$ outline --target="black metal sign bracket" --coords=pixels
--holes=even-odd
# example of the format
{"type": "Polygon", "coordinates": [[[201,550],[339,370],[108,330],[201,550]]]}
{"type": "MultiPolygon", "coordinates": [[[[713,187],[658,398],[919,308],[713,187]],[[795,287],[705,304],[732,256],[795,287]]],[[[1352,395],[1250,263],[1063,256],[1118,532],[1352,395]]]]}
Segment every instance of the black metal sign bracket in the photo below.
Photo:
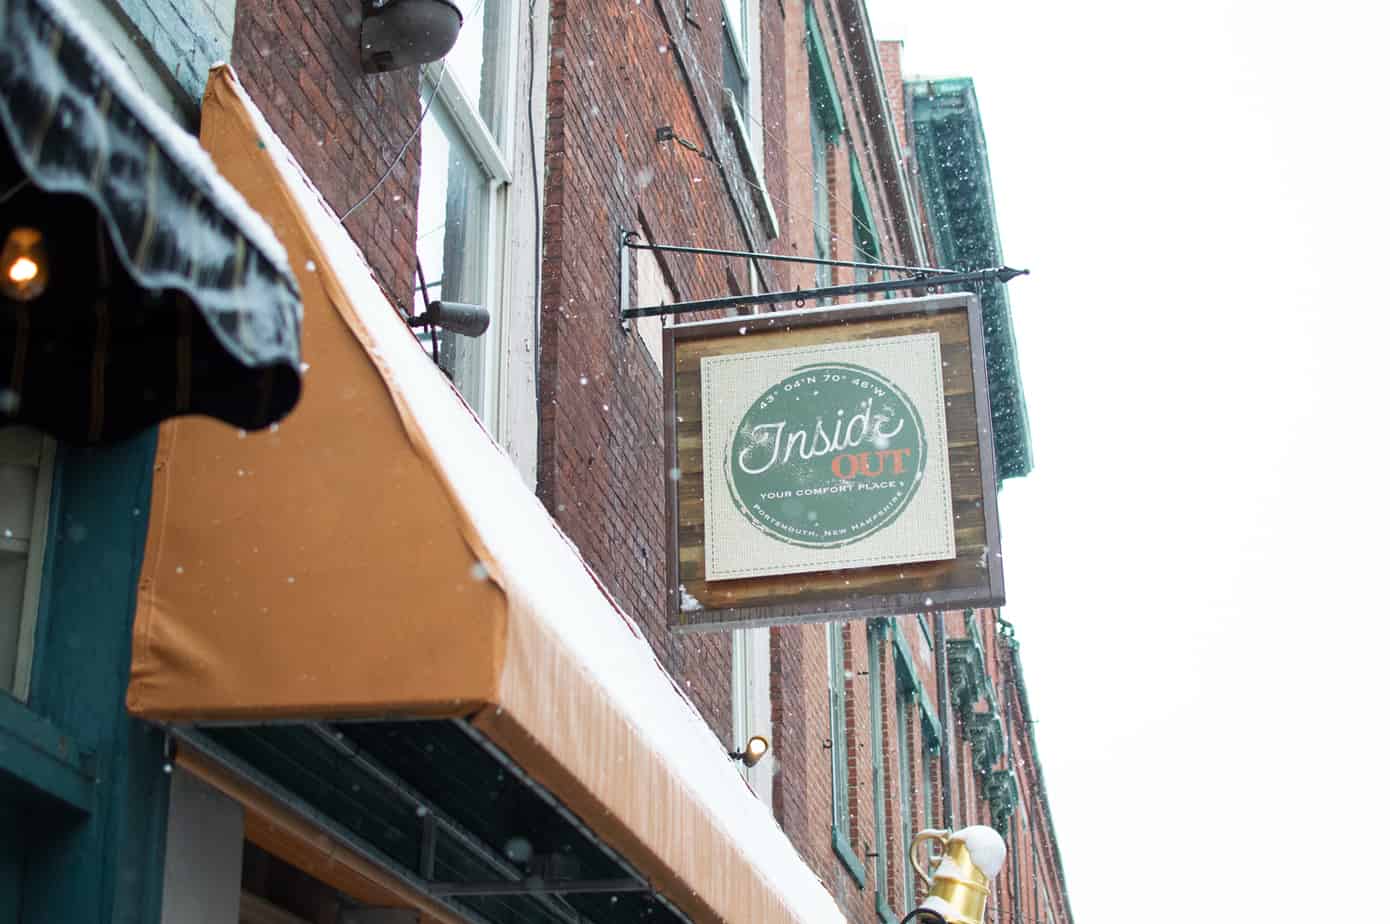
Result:
{"type": "Polygon", "coordinates": [[[790,302],[801,308],[804,304],[840,296],[904,291],[913,292],[950,285],[994,281],[1005,283],[1030,271],[1002,266],[978,270],[960,271],[940,268],[802,257],[724,249],[642,242],[639,233],[624,229],[619,232],[619,285],[618,316],[623,329],[628,331],[631,319],[790,302]],[[630,250],[646,250],[654,252],[722,256],[763,261],[849,268],[899,274],[898,278],[786,291],[744,294],[678,302],[666,305],[630,306],[631,291],[630,250]]]}

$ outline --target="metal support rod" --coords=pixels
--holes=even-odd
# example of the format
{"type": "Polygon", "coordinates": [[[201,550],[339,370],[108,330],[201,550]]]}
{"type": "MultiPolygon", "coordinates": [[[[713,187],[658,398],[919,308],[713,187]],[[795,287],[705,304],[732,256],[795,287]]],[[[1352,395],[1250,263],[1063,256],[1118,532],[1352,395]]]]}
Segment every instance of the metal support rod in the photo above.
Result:
{"type": "Polygon", "coordinates": [[[843,285],[800,290],[734,296],[625,309],[621,313],[624,320],[640,317],[729,309],[743,306],[791,301],[802,303],[808,300],[851,295],[918,289],[966,283],[995,281],[1006,282],[1029,271],[1006,267],[998,267],[984,270],[843,285]]]}
{"type": "MultiPolygon", "coordinates": [[[[323,722],[309,722],[304,726],[406,804],[415,806],[418,817],[433,816],[435,837],[443,833],[499,877],[507,877],[514,886],[524,878],[513,866],[477,836],[464,828],[450,816],[337,730],[323,722]]],[[[544,894],[538,894],[535,899],[557,918],[572,918],[574,910],[560,901],[544,894]]]]}
{"type": "Polygon", "coordinates": [[[544,894],[619,893],[646,892],[650,889],[649,885],[639,880],[628,878],[602,880],[548,880],[530,879],[519,882],[504,881],[486,882],[440,882],[431,884],[430,893],[437,897],[494,897],[544,894]]]}
{"type": "Polygon", "coordinates": [[[630,328],[628,315],[631,279],[630,258],[626,248],[632,246],[629,242],[637,233],[621,229],[619,237],[618,255],[619,259],[619,321],[624,332],[628,332],[630,328]]]}
{"type": "Polygon", "coordinates": [[[746,258],[766,261],[902,272],[912,274],[949,274],[955,272],[949,269],[826,259],[713,248],[706,248],[680,245],[658,244],[643,242],[636,238],[636,232],[626,232],[623,239],[624,246],[651,251],[746,258]]]}

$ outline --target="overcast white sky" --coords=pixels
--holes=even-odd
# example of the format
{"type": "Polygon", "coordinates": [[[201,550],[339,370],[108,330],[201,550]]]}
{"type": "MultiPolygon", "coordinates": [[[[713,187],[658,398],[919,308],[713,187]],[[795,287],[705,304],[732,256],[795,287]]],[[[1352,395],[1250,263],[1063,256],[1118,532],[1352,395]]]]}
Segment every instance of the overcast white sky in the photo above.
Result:
{"type": "Polygon", "coordinates": [[[1356,920],[1379,919],[1365,880],[1385,858],[1385,661],[1386,440],[1390,325],[1390,186],[1388,16],[1379,3],[1176,2],[1166,4],[868,1],[878,39],[905,38],[905,70],[923,76],[973,76],[982,108],[1006,261],[1034,272],[1010,285],[1036,458],[1033,475],[1007,484],[1001,498],[1010,619],[1016,622],[1077,924],[1213,921],[1293,920],[1295,908],[1325,916],[1331,896],[1356,920]],[[1293,870],[1316,855],[1372,861],[1340,871],[1334,861],[1300,883],[1293,870]]]}

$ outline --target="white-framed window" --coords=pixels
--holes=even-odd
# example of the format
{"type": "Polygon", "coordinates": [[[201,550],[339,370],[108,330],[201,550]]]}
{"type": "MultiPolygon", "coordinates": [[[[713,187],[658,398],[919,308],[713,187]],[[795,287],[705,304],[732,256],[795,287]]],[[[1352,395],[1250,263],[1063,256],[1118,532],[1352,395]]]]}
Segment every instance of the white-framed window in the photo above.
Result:
{"type": "Polygon", "coordinates": [[[770,656],[770,629],[764,627],[732,631],[732,731],[734,738],[733,749],[741,749],[752,735],[760,735],[768,739],[771,745],[770,753],[751,769],[737,764],[755,794],[767,806],[772,806],[772,778],[776,760],[777,743],[771,737],[770,656]]]}
{"type": "MultiPolygon", "coordinates": [[[[415,310],[436,299],[482,306],[492,319],[487,331],[476,339],[445,331],[438,332],[440,365],[490,431],[497,432],[502,355],[500,348],[506,337],[507,313],[503,309],[507,293],[505,249],[513,143],[511,127],[516,110],[517,84],[515,67],[518,7],[514,0],[476,0],[467,6],[459,39],[445,59],[423,69],[420,100],[431,107],[421,129],[421,168],[417,220],[417,249],[426,288],[415,310]]],[[[420,328],[420,339],[427,350],[434,347],[429,329],[420,328]]]]}
{"type": "MultiPolygon", "coordinates": [[[[814,246],[814,258],[827,261],[832,258],[831,216],[829,190],[829,140],[822,122],[813,109],[810,125],[813,190],[812,230],[814,246]]],[[[827,287],[833,284],[832,269],[829,265],[816,265],[815,270],[815,286],[827,287]]],[[[819,303],[823,304],[827,301],[822,299],[819,303]]]]}
{"type": "Polygon", "coordinates": [[[723,0],[724,19],[721,31],[723,54],[722,70],[725,117],[739,152],[755,206],[760,213],[766,231],[773,239],[780,235],[780,227],[773,202],[767,190],[764,172],[764,144],[761,69],[760,0],[723,0]]]}
{"type": "Polygon", "coordinates": [[[51,494],[56,443],[38,432],[26,427],[0,428],[0,689],[20,700],[27,700],[32,660],[51,494]]]}
{"type": "Polygon", "coordinates": [[[733,99],[738,119],[747,134],[755,164],[760,168],[763,160],[760,21],[759,0],[722,0],[724,8],[723,53],[723,85],[733,99]]]}

